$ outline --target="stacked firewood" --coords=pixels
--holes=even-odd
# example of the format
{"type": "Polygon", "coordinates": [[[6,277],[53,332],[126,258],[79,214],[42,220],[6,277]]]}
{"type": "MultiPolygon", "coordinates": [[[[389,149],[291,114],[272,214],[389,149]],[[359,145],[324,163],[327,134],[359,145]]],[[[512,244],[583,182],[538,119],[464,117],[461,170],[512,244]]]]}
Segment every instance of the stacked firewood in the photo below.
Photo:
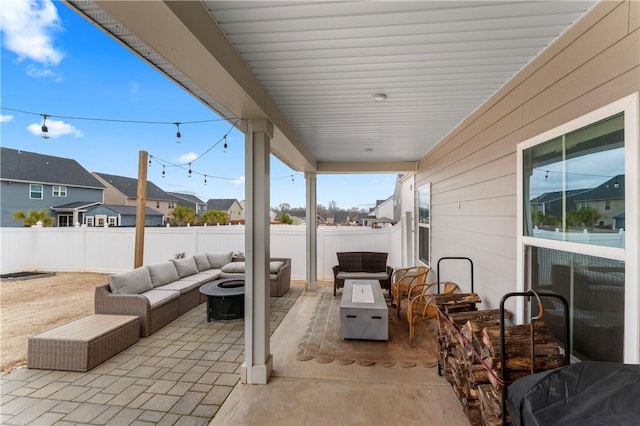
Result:
{"type": "MultiPolygon", "coordinates": [[[[435,296],[435,302],[440,312],[438,316],[439,367],[451,385],[453,390],[460,400],[467,416],[473,425],[502,425],[502,380],[500,338],[500,313],[499,309],[489,310],[477,310],[475,305],[481,301],[474,293],[435,296]]],[[[507,383],[532,373],[531,362],[531,324],[524,325],[509,326],[505,329],[507,376],[507,383]]],[[[562,366],[564,359],[554,338],[546,325],[537,321],[534,325],[535,335],[534,372],[562,366]]],[[[504,317],[510,318],[508,311],[504,317]]]]}

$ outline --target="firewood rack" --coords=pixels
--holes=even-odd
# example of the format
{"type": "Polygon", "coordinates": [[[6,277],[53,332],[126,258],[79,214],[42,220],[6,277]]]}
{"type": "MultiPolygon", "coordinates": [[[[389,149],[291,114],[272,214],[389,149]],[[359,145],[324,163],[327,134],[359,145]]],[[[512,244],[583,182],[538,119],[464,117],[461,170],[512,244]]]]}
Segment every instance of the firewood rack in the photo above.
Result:
{"type": "Polygon", "coordinates": [[[508,389],[508,372],[506,360],[506,348],[505,329],[506,325],[505,316],[505,304],[508,299],[512,297],[525,297],[529,305],[529,311],[532,315],[532,301],[537,302],[538,314],[531,317],[530,321],[531,329],[530,333],[531,351],[531,374],[535,373],[534,368],[535,347],[534,343],[535,333],[535,322],[542,320],[544,316],[544,306],[542,302],[542,298],[553,298],[557,299],[563,304],[564,310],[564,358],[565,365],[569,365],[571,353],[570,342],[570,335],[569,306],[566,298],[561,295],[552,293],[539,293],[533,290],[525,292],[514,292],[505,294],[502,298],[500,304],[500,339],[501,361],[502,409],[502,424],[506,425],[507,406],[506,405],[508,389]]]}

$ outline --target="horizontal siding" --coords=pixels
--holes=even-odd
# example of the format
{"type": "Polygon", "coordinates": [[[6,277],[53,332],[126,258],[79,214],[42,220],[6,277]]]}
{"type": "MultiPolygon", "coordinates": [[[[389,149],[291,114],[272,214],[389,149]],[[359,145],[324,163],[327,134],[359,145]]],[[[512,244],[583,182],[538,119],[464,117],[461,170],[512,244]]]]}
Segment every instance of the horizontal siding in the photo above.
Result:
{"type": "MultiPolygon", "coordinates": [[[[552,44],[481,107],[456,128],[436,147],[419,161],[416,188],[430,182],[432,198],[431,259],[434,265],[442,256],[465,256],[474,259],[476,288],[488,307],[497,307],[503,294],[516,290],[516,233],[517,213],[516,148],[519,143],[625,96],[640,90],[640,25],[638,21],[639,5],[627,2],[602,2],[552,44]]],[[[461,266],[448,272],[451,277],[465,281],[465,269],[461,266]]]]}

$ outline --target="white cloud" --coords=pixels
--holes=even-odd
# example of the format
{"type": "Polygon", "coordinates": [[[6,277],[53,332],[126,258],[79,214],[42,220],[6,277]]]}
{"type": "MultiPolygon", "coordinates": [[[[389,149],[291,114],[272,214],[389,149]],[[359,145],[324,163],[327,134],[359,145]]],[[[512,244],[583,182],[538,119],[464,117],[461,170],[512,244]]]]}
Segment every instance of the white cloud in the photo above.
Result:
{"type": "Polygon", "coordinates": [[[54,46],[53,35],[56,31],[62,30],[59,17],[54,3],[50,0],[39,1],[35,0],[2,0],[2,7],[0,7],[0,18],[2,22],[2,43],[6,49],[16,54],[19,61],[27,59],[49,66],[57,66],[64,56],[61,50],[54,46]]]}
{"type": "Polygon", "coordinates": [[[198,158],[197,154],[193,152],[189,152],[182,155],[176,159],[176,162],[181,163],[187,164],[194,161],[194,160],[198,158]]]}
{"type": "Polygon", "coordinates": [[[245,182],[245,176],[240,176],[240,177],[234,180],[233,182],[237,184],[244,184],[245,182]]]}
{"type": "Polygon", "coordinates": [[[27,68],[27,75],[33,78],[53,78],[55,82],[62,82],[62,76],[58,73],[55,72],[48,68],[43,68],[37,67],[33,65],[29,65],[27,68]]]}
{"type": "MultiPolygon", "coordinates": [[[[84,136],[82,132],[74,127],[73,125],[66,123],[62,121],[50,119],[46,121],[46,125],[48,129],[48,137],[55,138],[67,135],[72,135],[76,137],[80,137],[84,136]]],[[[42,136],[42,123],[35,123],[28,126],[27,130],[31,133],[38,136],[42,136]]]]}
{"type": "Polygon", "coordinates": [[[0,115],[0,123],[3,123],[12,121],[14,117],[11,115],[0,115]]]}

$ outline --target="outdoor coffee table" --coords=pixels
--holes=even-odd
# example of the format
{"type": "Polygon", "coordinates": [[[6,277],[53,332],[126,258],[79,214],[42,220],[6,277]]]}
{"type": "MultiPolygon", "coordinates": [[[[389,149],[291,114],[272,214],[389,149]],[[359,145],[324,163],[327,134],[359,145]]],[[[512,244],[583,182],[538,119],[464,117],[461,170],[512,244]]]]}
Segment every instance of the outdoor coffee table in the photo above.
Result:
{"type": "Polygon", "coordinates": [[[340,306],[340,329],[342,339],[388,340],[388,308],[378,280],[345,280],[345,283],[340,306]]]}
{"type": "Polygon", "coordinates": [[[202,294],[207,296],[207,322],[211,322],[211,319],[226,320],[241,318],[244,316],[244,294],[245,276],[239,276],[237,277],[221,279],[212,281],[201,286],[199,290],[202,294]]]}

